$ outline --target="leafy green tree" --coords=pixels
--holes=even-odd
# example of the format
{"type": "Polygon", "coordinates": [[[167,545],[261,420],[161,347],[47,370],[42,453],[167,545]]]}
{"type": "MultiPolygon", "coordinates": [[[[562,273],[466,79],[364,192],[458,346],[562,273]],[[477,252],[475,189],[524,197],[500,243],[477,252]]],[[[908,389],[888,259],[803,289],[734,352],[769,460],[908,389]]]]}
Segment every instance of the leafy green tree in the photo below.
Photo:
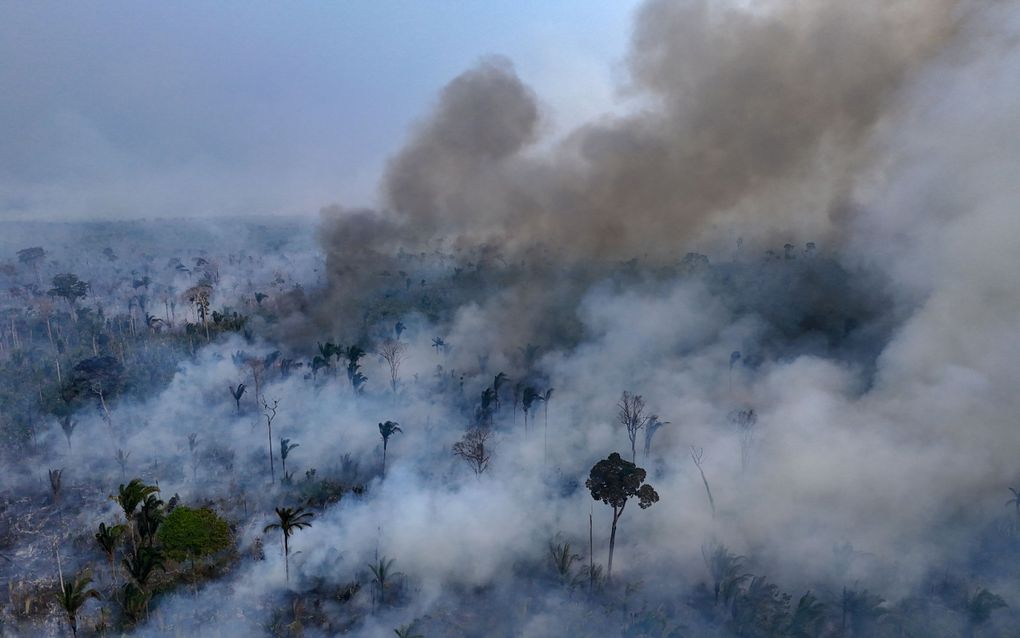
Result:
{"type": "Polygon", "coordinates": [[[178,561],[189,559],[193,562],[227,549],[231,544],[231,536],[228,523],[210,509],[206,508],[193,509],[185,506],[177,506],[167,516],[158,532],[159,543],[169,558],[178,561]]]}
{"type": "Polygon", "coordinates": [[[77,307],[77,301],[87,296],[89,289],[89,284],[79,279],[76,275],[69,273],[64,273],[53,276],[52,283],[52,288],[46,293],[52,297],[58,297],[64,299],[67,303],[72,312],[72,317],[75,316],[74,312],[77,307]]]}
{"type": "Polygon", "coordinates": [[[286,578],[289,583],[289,540],[292,534],[296,531],[311,526],[311,520],[313,513],[304,511],[304,508],[275,508],[276,513],[280,522],[268,524],[264,529],[264,533],[274,529],[280,529],[283,535],[285,555],[285,562],[286,578]]]}
{"type": "Polygon", "coordinates": [[[61,589],[57,596],[58,603],[65,613],[74,637],[77,636],[77,617],[81,608],[89,598],[99,599],[100,595],[95,589],[91,588],[92,579],[87,571],[77,575],[71,582],[65,582],[61,576],[61,589]]]}
{"type": "Polygon", "coordinates": [[[659,500],[659,496],[652,486],[644,483],[647,472],[633,463],[625,461],[616,451],[607,458],[596,463],[592,468],[585,485],[589,489],[594,500],[603,502],[612,508],[613,514],[607,570],[607,580],[611,579],[614,550],[618,522],[629,499],[636,498],[641,509],[646,509],[659,500]]]}
{"type": "Polygon", "coordinates": [[[387,447],[389,438],[394,434],[402,432],[402,430],[397,422],[391,421],[387,421],[378,424],[380,434],[383,441],[383,467],[382,471],[384,477],[385,476],[387,447]]]}

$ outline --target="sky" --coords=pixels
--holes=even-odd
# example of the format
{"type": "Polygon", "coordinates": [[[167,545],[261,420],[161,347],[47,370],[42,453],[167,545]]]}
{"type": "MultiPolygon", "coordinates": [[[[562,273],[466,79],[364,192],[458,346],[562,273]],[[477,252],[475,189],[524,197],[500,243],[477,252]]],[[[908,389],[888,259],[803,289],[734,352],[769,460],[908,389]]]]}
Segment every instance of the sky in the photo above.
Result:
{"type": "Polygon", "coordinates": [[[438,91],[453,77],[489,54],[509,57],[521,78],[539,94],[546,128],[559,132],[612,108],[618,97],[635,0],[593,4],[582,0],[497,2],[443,0],[435,2],[252,2],[104,3],[0,2],[0,87],[0,219],[71,219],[284,214],[313,214],[331,202],[351,206],[377,204],[377,181],[387,160],[434,104],[438,91]]]}

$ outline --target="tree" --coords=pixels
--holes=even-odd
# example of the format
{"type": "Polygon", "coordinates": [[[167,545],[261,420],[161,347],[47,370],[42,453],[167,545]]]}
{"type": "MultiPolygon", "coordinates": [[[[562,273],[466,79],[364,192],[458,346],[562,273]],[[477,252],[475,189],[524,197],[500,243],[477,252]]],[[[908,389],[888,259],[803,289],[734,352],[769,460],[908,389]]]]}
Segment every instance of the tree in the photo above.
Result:
{"type": "Polygon", "coordinates": [[[453,445],[453,454],[463,459],[475,473],[479,477],[488,467],[491,453],[485,446],[489,436],[489,431],[481,428],[472,428],[463,435],[462,440],[453,445]]]}
{"type": "Polygon", "coordinates": [[[389,368],[391,380],[391,387],[395,395],[397,389],[399,369],[405,357],[407,345],[397,339],[387,339],[380,346],[378,353],[386,362],[389,368]]]}
{"type": "Polygon", "coordinates": [[[1017,514],[1020,515],[1020,492],[1016,489],[1011,487],[1009,489],[1012,494],[1012,498],[1006,502],[1006,506],[1014,505],[1016,509],[1017,514]]]}
{"type": "Polygon", "coordinates": [[[657,430],[666,425],[670,424],[670,422],[661,421],[658,415],[652,415],[648,417],[645,427],[644,452],[646,458],[649,454],[653,437],[657,430]]]}
{"type": "Polygon", "coordinates": [[[493,391],[494,407],[495,412],[498,414],[500,406],[500,390],[502,386],[508,379],[507,375],[500,371],[494,378],[492,386],[493,391]]]}
{"type": "Polygon", "coordinates": [[[607,580],[611,578],[616,535],[618,522],[629,499],[637,498],[640,509],[646,509],[659,500],[659,496],[652,486],[644,483],[647,472],[633,463],[623,460],[618,452],[614,452],[607,458],[596,463],[592,468],[585,485],[589,489],[594,500],[603,502],[612,508],[613,514],[607,570],[607,580]]]}
{"type": "Polygon", "coordinates": [[[1005,601],[999,596],[983,588],[979,588],[973,596],[968,597],[966,605],[966,609],[971,635],[973,635],[975,629],[988,621],[995,610],[1008,607],[1005,601]]]}
{"type": "Polygon", "coordinates": [[[392,567],[396,559],[388,559],[384,556],[376,563],[368,565],[373,575],[373,583],[376,587],[379,594],[379,599],[380,605],[385,604],[385,594],[387,581],[392,579],[396,575],[392,571],[392,567]]]}
{"type": "Polygon", "coordinates": [[[193,509],[185,506],[177,506],[166,518],[158,533],[160,544],[169,558],[180,561],[186,558],[194,561],[217,553],[230,547],[231,537],[228,523],[210,509],[206,508],[193,509]]]}
{"type": "Polygon", "coordinates": [[[126,529],[126,525],[116,525],[108,526],[104,523],[100,523],[98,530],[94,535],[98,544],[107,557],[112,574],[114,569],[116,546],[126,529]]]}
{"type": "Polygon", "coordinates": [[[554,388],[549,387],[546,392],[538,397],[543,401],[544,419],[544,426],[543,461],[545,462],[547,451],[548,415],[548,406],[554,391],[554,388]]]}
{"type": "Polygon", "coordinates": [[[66,415],[61,419],[60,424],[66,438],[69,451],[71,450],[71,437],[78,424],[77,420],[72,419],[71,415],[66,415]]]}
{"type": "Polygon", "coordinates": [[[79,279],[76,275],[69,273],[64,273],[53,276],[52,283],[52,288],[46,293],[52,297],[58,297],[62,298],[67,302],[72,314],[72,318],[76,318],[77,300],[87,296],[89,289],[89,284],[79,279]]]}
{"type": "Polygon", "coordinates": [[[742,572],[744,557],[735,555],[723,545],[715,543],[710,552],[702,545],[702,555],[713,582],[713,592],[714,602],[717,606],[721,603],[729,607],[743,583],[752,576],[742,572]]]}
{"type": "Polygon", "coordinates": [[[156,534],[165,517],[163,506],[165,503],[154,494],[148,494],[140,504],[138,510],[135,515],[135,524],[140,538],[150,547],[154,544],[156,534]]]}
{"type": "Polygon", "coordinates": [[[360,360],[366,353],[360,346],[352,345],[344,350],[344,355],[348,361],[347,366],[347,375],[355,394],[360,394],[363,385],[368,379],[360,372],[360,360]]]}
{"type": "Polygon", "coordinates": [[[41,288],[41,282],[39,274],[39,267],[45,259],[46,255],[46,251],[41,247],[36,246],[19,250],[17,254],[20,263],[31,268],[36,276],[36,282],[41,288]]]}
{"type": "Polygon", "coordinates": [[[393,434],[403,432],[398,423],[391,421],[386,421],[378,424],[380,434],[383,441],[383,466],[382,473],[385,478],[387,448],[389,439],[393,434]]]}
{"type": "Polygon", "coordinates": [[[50,469],[48,472],[53,499],[54,503],[58,501],[59,497],[63,469],[50,469]]]}
{"type": "MultiPolygon", "coordinates": [[[[120,505],[125,516],[126,521],[129,523],[134,519],[137,508],[147,497],[159,491],[158,487],[146,485],[139,479],[135,478],[126,485],[122,484],[119,486],[118,495],[109,497],[120,505]]],[[[132,541],[134,541],[134,531],[132,527],[132,541]]]]}
{"type": "Polygon", "coordinates": [[[275,484],[275,464],[272,445],[272,423],[277,414],[279,400],[274,400],[272,404],[267,403],[263,398],[262,405],[267,423],[269,447],[269,457],[271,468],[271,481],[275,484]]]}
{"type": "Polygon", "coordinates": [[[424,638],[424,636],[415,632],[415,621],[406,625],[401,626],[400,628],[394,629],[394,633],[400,638],[424,638]]]}
{"type": "Polygon", "coordinates": [[[618,403],[618,420],[626,429],[632,452],[632,463],[636,461],[636,440],[639,431],[647,425],[649,419],[644,415],[645,403],[643,397],[624,390],[618,403]]]}
{"type": "Polygon", "coordinates": [[[525,435],[527,438],[529,411],[536,400],[541,400],[541,396],[535,388],[531,386],[527,386],[523,388],[522,401],[522,408],[524,413],[525,435]]]}
{"type": "Polygon", "coordinates": [[[292,450],[300,445],[297,443],[290,444],[290,439],[281,437],[280,445],[281,451],[280,451],[283,468],[283,472],[285,477],[287,476],[286,465],[286,458],[292,450]]]}
{"type": "Polygon", "coordinates": [[[289,583],[289,540],[292,534],[297,530],[311,526],[310,520],[313,516],[313,513],[307,512],[301,507],[295,509],[291,508],[275,508],[276,513],[280,522],[268,524],[264,529],[264,533],[274,529],[280,529],[283,535],[285,555],[285,562],[286,578],[289,583]]]}
{"type": "Polygon", "coordinates": [[[549,555],[555,571],[562,584],[566,585],[570,585],[574,583],[574,577],[573,566],[575,562],[582,560],[583,557],[579,554],[572,553],[570,542],[558,542],[554,539],[548,543],[549,555]]]}
{"type": "Polygon", "coordinates": [[[712,494],[702,465],[704,449],[691,446],[690,450],[692,460],[699,471],[705,488],[712,512],[713,519],[715,518],[716,512],[713,495],[712,494]]]}
{"type": "Polygon", "coordinates": [[[58,603],[66,614],[73,636],[77,636],[77,615],[81,608],[89,598],[100,599],[99,593],[90,587],[92,580],[91,576],[86,571],[81,573],[70,582],[65,582],[61,576],[61,589],[57,596],[58,603]]]}
{"type": "Polygon", "coordinates": [[[246,390],[246,385],[243,383],[239,383],[235,388],[231,386],[230,389],[232,395],[235,401],[236,410],[237,414],[240,414],[240,401],[246,390]]]}
{"type": "Polygon", "coordinates": [[[98,399],[100,409],[106,422],[111,424],[111,418],[107,401],[121,390],[123,383],[124,368],[116,358],[111,356],[97,356],[80,361],[73,369],[73,375],[67,386],[62,389],[62,397],[69,402],[84,394],[91,394],[98,399]]]}
{"type": "Polygon", "coordinates": [[[157,547],[144,547],[138,547],[130,554],[122,560],[122,564],[128,574],[136,584],[140,590],[144,589],[153,572],[158,569],[165,572],[164,555],[161,549],[157,547]]]}

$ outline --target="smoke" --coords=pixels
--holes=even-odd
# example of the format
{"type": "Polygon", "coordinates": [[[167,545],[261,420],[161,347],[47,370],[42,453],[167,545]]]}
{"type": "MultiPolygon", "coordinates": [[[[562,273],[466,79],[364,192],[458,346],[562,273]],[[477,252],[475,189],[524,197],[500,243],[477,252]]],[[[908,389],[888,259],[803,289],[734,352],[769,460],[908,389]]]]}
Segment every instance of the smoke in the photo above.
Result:
{"type": "Polygon", "coordinates": [[[867,141],[902,85],[951,38],[959,22],[957,1],[843,3],[798,1],[756,3],[751,9],[703,0],[647,3],[637,14],[626,90],[643,100],[636,112],[589,123],[543,151],[539,103],[506,60],[488,58],[452,81],[443,91],[433,112],[419,125],[404,148],[390,162],[382,184],[388,222],[371,238],[351,229],[362,222],[337,220],[338,228],[327,236],[326,249],[345,256],[354,245],[397,242],[412,253],[440,240],[497,245],[509,259],[544,244],[555,251],[558,261],[651,256],[662,260],[674,256],[694,241],[739,226],[740,233],[805,241],[829,239],[840,221],[833,216],[845,207],[853,177],[869,157],[867,141]]]}

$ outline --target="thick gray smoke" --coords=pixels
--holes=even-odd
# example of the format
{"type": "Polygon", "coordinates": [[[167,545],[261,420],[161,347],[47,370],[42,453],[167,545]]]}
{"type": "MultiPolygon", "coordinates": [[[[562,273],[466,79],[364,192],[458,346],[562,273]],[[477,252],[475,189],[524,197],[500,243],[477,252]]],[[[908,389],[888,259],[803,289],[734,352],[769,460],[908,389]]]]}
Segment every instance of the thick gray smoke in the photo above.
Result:
{"type": "Polygon", "coordinates": [[[955,0],[835,2],[797,1],[755,3],[753,10],[705,0],[651,1],[638,13],[630,58],[628,91],[641,96],[643,106],[632,114],[584,125],[550,150],[540,150],[540,111],[536,99],[505,60],[486,60],[449,83],[434,110],[389,165],[382,189],[388,208],[373,237],[355,228],[361,221],[338,219],[325,244],[341,263],[351,247],[367,241],[386,249],[395,243],[414,253],[439,240],[498,245],[503,253],[516,256],[543,244],[554,250],[559,260],[621,258],[649,255],[663,260],[674,257],[694,240],[724,224],[727,230],[803,241],[828,239],[833,215],[846,205],[852,180],[869,156],[866,143],[902,85],[952,37],[961,14],[955,0]]]}

